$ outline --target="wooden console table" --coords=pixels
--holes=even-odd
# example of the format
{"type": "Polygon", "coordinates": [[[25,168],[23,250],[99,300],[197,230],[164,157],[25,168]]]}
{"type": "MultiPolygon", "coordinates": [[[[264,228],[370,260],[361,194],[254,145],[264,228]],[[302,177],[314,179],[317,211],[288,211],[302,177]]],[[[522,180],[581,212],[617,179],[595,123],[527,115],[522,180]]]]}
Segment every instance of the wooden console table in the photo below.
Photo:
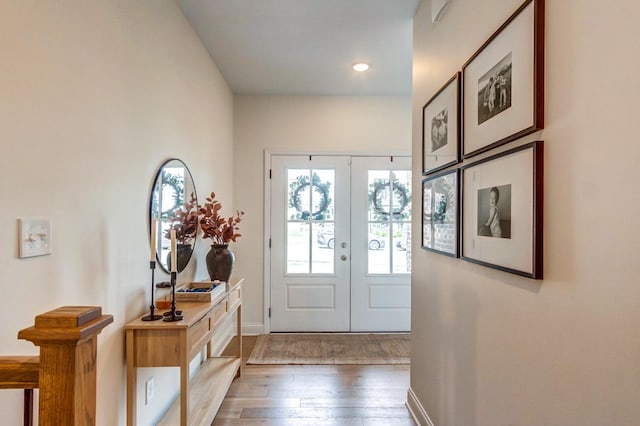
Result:
{"type": "Polygon", "coordinates": [[[176,322],[152,321],[143,321],[139,318],[125,325],[127,368],[127,425],[134,426],[137,420],[137,397],[136,392],[138,367],[165,367],[176,366],[180,367],[180,396],[170,408],[159,424],[166,424],[188,426],[211,424],[233,380],[241,375],[242,340],[241,327],[241,288],[243,279],[235,279],[230,282],[227,290],[210,302],[178,302],[178,309],[183,311],[184,319],[176,322]],[[211,340],[217,332],[217,326],[237,311],[238,356],[228,357],[213,357],[211,344],[211,340]],[[189,381],[189,362],[202,350],[206,344],[207,355],[195,377],[189,381]]]}

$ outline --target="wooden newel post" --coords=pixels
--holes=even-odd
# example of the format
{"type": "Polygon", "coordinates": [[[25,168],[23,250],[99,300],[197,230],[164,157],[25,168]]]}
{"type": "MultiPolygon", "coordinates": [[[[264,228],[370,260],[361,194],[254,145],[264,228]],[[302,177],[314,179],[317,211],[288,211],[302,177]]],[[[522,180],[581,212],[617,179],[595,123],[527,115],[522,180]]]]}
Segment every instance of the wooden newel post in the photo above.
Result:
{"type": "Polygon", "coordinates": [[[59,308],[36,316],[34,326],[19,331],[18,338],[30,341],[40,347],[39,392],[39,425],[48,426],[68,425],[73,426],[95,425],[96,403],[96,377],[97,335],[114,320],[112,315],[103,315],[100,307],[69,306],[59,308]]]}

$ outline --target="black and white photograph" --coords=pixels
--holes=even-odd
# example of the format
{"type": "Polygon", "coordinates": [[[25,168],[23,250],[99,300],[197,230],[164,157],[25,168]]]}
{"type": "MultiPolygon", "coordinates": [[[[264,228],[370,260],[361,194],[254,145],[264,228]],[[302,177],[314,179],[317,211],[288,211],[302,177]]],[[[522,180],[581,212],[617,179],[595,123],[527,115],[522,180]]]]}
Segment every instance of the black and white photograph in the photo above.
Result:
{"type": "Polygon", "coordinates": [[[460,230],[461,237],[460,257],[464,260],[487,267],[534,279],[543,279],[543,225],[544,179],[544,142],[535,141],[499,153],[461,167],[460,172],[461,199],[460,230]]]}
{"type": "Polygon", "coordinates": [[[462,158],[466,159],[513,141],[544,128],[544,0],[527,0],[483,43],[479,40],[480,47],[462,67],[461,128],[461,148],[462,158]]]}
{"type": "Polygon", "coordinates": [[[511,238],[511,184],[479,189],[477,197],[478,205],[477,209],[478,215],[477,219],[478,229],[478,236],[498,238],[511,238]]]}
{"type": "Polygon", "coordinates": [[[511,107],[512,75],[512,54],[510,51],[503,59],[479,79],[478,84],[478,124],[481,124],[511,107]]]}
{"type": "Polygon", "coordinates": [[[423,107],[422,138],[423,169],[421,174],[426,175],[436,172],[459,162],[461,158],[460,153],[460,73],[458,72],[445,83],[426,103],[423,107]]]}
{"type": "Polygon", "coordinates": [[[447,129],[448,114],[447,107],[438,114],[432,119],[431,126],[431,138],[432,146],[431,153],[435,152],[439,149],[447,145],[448,127],[447,129]]]}
{"type": "Polygon", "coordinates": [[[458,194],[459,170],[454,170],[432,175],[423,180],[423,223],[422,248],[455,257],[459,255],[459,240],[458,236],[459,222],[459,209],[458,194]]]}

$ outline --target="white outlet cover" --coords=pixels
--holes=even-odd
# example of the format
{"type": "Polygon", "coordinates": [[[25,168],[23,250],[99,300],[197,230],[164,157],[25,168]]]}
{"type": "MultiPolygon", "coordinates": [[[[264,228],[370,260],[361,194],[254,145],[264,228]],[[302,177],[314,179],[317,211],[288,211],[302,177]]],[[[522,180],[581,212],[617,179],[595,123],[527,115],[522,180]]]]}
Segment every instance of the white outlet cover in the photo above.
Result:
{"type": "Polygon", "coordinates": [[[52,249],[51,228],[51,223],[49,219],[40,219],[18,218],[19,238],[19,258],[24,258],[51,254],[52,249]]]}

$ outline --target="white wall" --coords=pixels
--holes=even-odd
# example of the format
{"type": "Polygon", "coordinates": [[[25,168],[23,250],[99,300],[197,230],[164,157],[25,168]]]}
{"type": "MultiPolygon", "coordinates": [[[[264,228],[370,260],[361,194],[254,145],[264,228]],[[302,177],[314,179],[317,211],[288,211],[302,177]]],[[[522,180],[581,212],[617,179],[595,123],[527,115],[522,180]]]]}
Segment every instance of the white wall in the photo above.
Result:
{"type": "MultiPolygon", "coordinates": [[[[149,303],[147,211],[149,193],[155,173],[161,162],[170,157],[182,158],[191,169],[200,194],[215,190],[226,207],[231,208],[233,95],[173,0],[48,1],[34,0],[4,0],[0,2],[0,94],[0,146],[0,201],[0,295],[3,323],[0,329],[0,355],[36,354],[38,350],[29,342],[17,341],[18,330],[32,325],[35,315],[63,305],[99,305],[116,319],[98,338],[97,425],[124,425],[125,397],[124,323],[144,313],[149,303]],[[16,221],[17,217],[49,217],[53,225],[53,255],[21,260],[17,258],[16,221]]],[[[150,374],[156,375],[156,399],[151,406],[138,408],[141,424],[151,424],[171,396],[163,390],[178,383],[178,370],[143,369],[139,376],[142,385],[150,374]]],[[[22,391],[1,391],[2,425],[22,425],[22,391]]],[[[193,278],[193,267],[189,274],[181,274],[180,280],[193,278]]],[[[199,258],[204,257],[205,244],[200,244],[199,258]]],[[[201,260],[197,274],[205,275],[201,260]]]]}
{"type": "Polygon", "coordinates": [[[263,318],[264,282],[263,278],[264,234],[263,218],[264,208],[264,151],[305,153],[310,152],[387,154],[391,152],[409,154],[411,147],[411,97],[314,97],[236,96],[234,107],[234,206],[247,212],[242,224],[242,237],[232,246],[237,258],[233,273],[246,278],[243,300],[243,328],[249,332],[262,332],[263,318]]]}
{"type": "MultiPolygon", "coordinates": [[[[435,425],[633,425],[640,419],[640,332],[640,262],[636,261],[640,251],[640,203],[636,187],[640,177],[637,123],[640,63],[637,18],[640,6],[636,1],[622,0],[613,6],[601,2],[578,0],[548,0],[546,16],[546,128],[522,141],[545,140],[544,281],[538,282],[414,248],[411,389],[435,425]]],[[[430,1],[422,2],[414,22],[414,70],[413,135],[414,171],[420,170],[421,106],[439,88],[519,5],[521,0],[454,0],[439,25],[430,23],[430,1]]],[[[416,236],[420,225],[416,220],[414,230],[416,236]]]]}

